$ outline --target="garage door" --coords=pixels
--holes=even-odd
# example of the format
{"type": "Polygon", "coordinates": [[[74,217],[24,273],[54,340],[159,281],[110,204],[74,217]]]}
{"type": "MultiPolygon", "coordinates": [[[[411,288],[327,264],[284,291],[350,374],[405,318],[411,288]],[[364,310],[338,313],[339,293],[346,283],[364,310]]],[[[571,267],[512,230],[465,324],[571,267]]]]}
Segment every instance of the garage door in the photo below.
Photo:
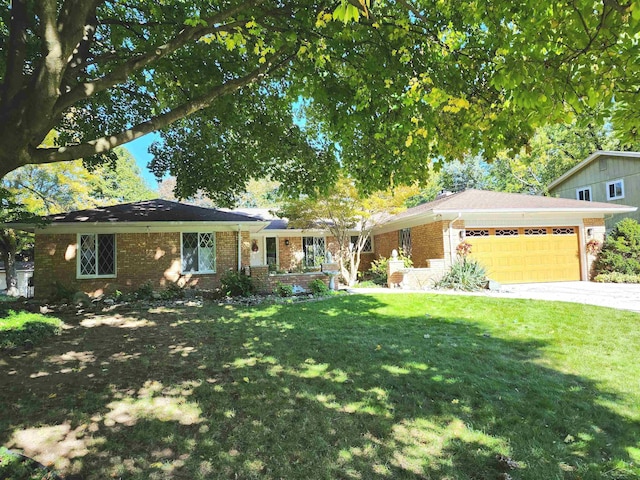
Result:
{"type": "Polygon", "coordinates": [[[578,227],[527,227],[523,228],[502,228],[466,229],[466,241],[472,245],[471,257],[477,259],[486,269],[490,278],[502,283],[515,283],[565,281],[580,280],[580,265],[578,235],[578,227]]]}

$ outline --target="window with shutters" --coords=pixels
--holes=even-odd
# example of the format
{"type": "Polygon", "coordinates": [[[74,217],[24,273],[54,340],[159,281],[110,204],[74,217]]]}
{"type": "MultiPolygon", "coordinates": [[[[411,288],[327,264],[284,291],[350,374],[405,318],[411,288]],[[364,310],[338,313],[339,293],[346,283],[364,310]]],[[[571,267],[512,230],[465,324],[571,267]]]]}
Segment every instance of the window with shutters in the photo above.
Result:
{"type": "Polygon", "coordinates": [[[79,253],[77,256],[78,261],[77,268],[77,278],[112,278],[116,276],[116,249],[115,234],[78,234],[79,253]]]}
{"type": "Polygon", "coordinates": [[[209,232],[203,233],[199,232],[186,232],[182,234],[182,273],[216,273],[215,237],[215,232],[209,232]]]}

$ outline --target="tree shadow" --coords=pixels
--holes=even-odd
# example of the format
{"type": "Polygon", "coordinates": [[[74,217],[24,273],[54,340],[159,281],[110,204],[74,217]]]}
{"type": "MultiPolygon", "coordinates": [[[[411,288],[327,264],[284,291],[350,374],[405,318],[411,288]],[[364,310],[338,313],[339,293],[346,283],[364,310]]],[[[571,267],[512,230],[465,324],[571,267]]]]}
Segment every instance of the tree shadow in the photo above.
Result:
{"type": "MultiPolygon", "coordinates": [[[[640,473],[630,452],[640,447],[640,424],[606,407],[620,400],[588,379],[556,371],[544,363],[542,341],[516,341],[494,336],[469,320],[404,315],[397,319],[381,297],[359,295],[313,303],[254,308],[215,306],[200,308],[158,309],[76,316],[64,320],[71,325],[55,343],[15,355],[0,357],[0,378],[6,379],[0,393],[0,443],[81,478],[341,478],[450,478],[495,479],[501,470],[496,454],[508,455],[520,464],[511,474],[516,479],[563,478],[633,478],[640,473]]],[[[425,297],[425,307],[437,297],[425,297]]]]}

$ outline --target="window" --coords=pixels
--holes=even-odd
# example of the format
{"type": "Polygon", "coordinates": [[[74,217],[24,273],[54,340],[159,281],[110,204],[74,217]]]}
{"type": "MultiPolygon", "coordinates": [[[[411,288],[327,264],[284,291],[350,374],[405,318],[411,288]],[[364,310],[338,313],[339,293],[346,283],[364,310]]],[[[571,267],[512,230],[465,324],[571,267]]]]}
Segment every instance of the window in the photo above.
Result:
{"type": "Polygon", "coordinates": [[[411,228],[406,228],[399,231],[399,246],[402,250],[402,253],[406,256],[411,256],[411,228]]]}
{"type": "Polygon", "coordinates": [[[620,199],[624,198],[624,187],[623,180],[619,179],[606,184],[607,194],[607,200],[613,200],[620,199]]]}
{"type": "Polygon", "coordinates": [[[211,232],[207,233],[197,233],[182,233],[182,273],[216,273],[215,239],[215,233],[211,232]]]}
{"type": "Polygon", "coordinates": [[[592,187],[582,187],[584,188],[580,188],[576,189],[576,198],[579,200],[588,201],[592,201],[591,188],[592,187]]]}
{"type": "MultiPolygon", "coordinates": [[[[368,253],[373,251],[372,246],[371,237],[369,236],[366,240],[363,247],[361,251],[363,253],[368,253]]],[[[358,241],[359,237],[360,236],[351,236],[350,241],[351,245],[356,245],[358,241]]]]}
{"type": "Polygon", "coordinates": [[[321,266],[325,259],[325,241],[324,237],[303,237],[304,266],[311,267],[321,266]]]}
{"type": "Polygon", "coordinates": [[[116,255],[114,234],[80,234],[78,241],[79,245],[78,266],[78,278],[115,277],[116,271],[115,263],[116,255]]]}

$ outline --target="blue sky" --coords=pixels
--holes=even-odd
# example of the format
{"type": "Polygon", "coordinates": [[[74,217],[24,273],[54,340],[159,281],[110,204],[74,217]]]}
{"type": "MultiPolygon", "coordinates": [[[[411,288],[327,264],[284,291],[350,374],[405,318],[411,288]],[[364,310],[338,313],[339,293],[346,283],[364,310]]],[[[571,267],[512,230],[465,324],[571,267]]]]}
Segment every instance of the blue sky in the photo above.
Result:
{"type": "Polygon", "coordinates": [[[157,187],[157,182],[154,175],[148,170],[147,166],[148,162],[152,159],[152,155],[148,151],[149,146],[155,141],[160,139],[160,135],[154,132],[146,135],[124,145],[122,146],[129,150],[135,159],[137,164],[141,170],[142,176],[151,188],[156,189],[157,187]]]}

